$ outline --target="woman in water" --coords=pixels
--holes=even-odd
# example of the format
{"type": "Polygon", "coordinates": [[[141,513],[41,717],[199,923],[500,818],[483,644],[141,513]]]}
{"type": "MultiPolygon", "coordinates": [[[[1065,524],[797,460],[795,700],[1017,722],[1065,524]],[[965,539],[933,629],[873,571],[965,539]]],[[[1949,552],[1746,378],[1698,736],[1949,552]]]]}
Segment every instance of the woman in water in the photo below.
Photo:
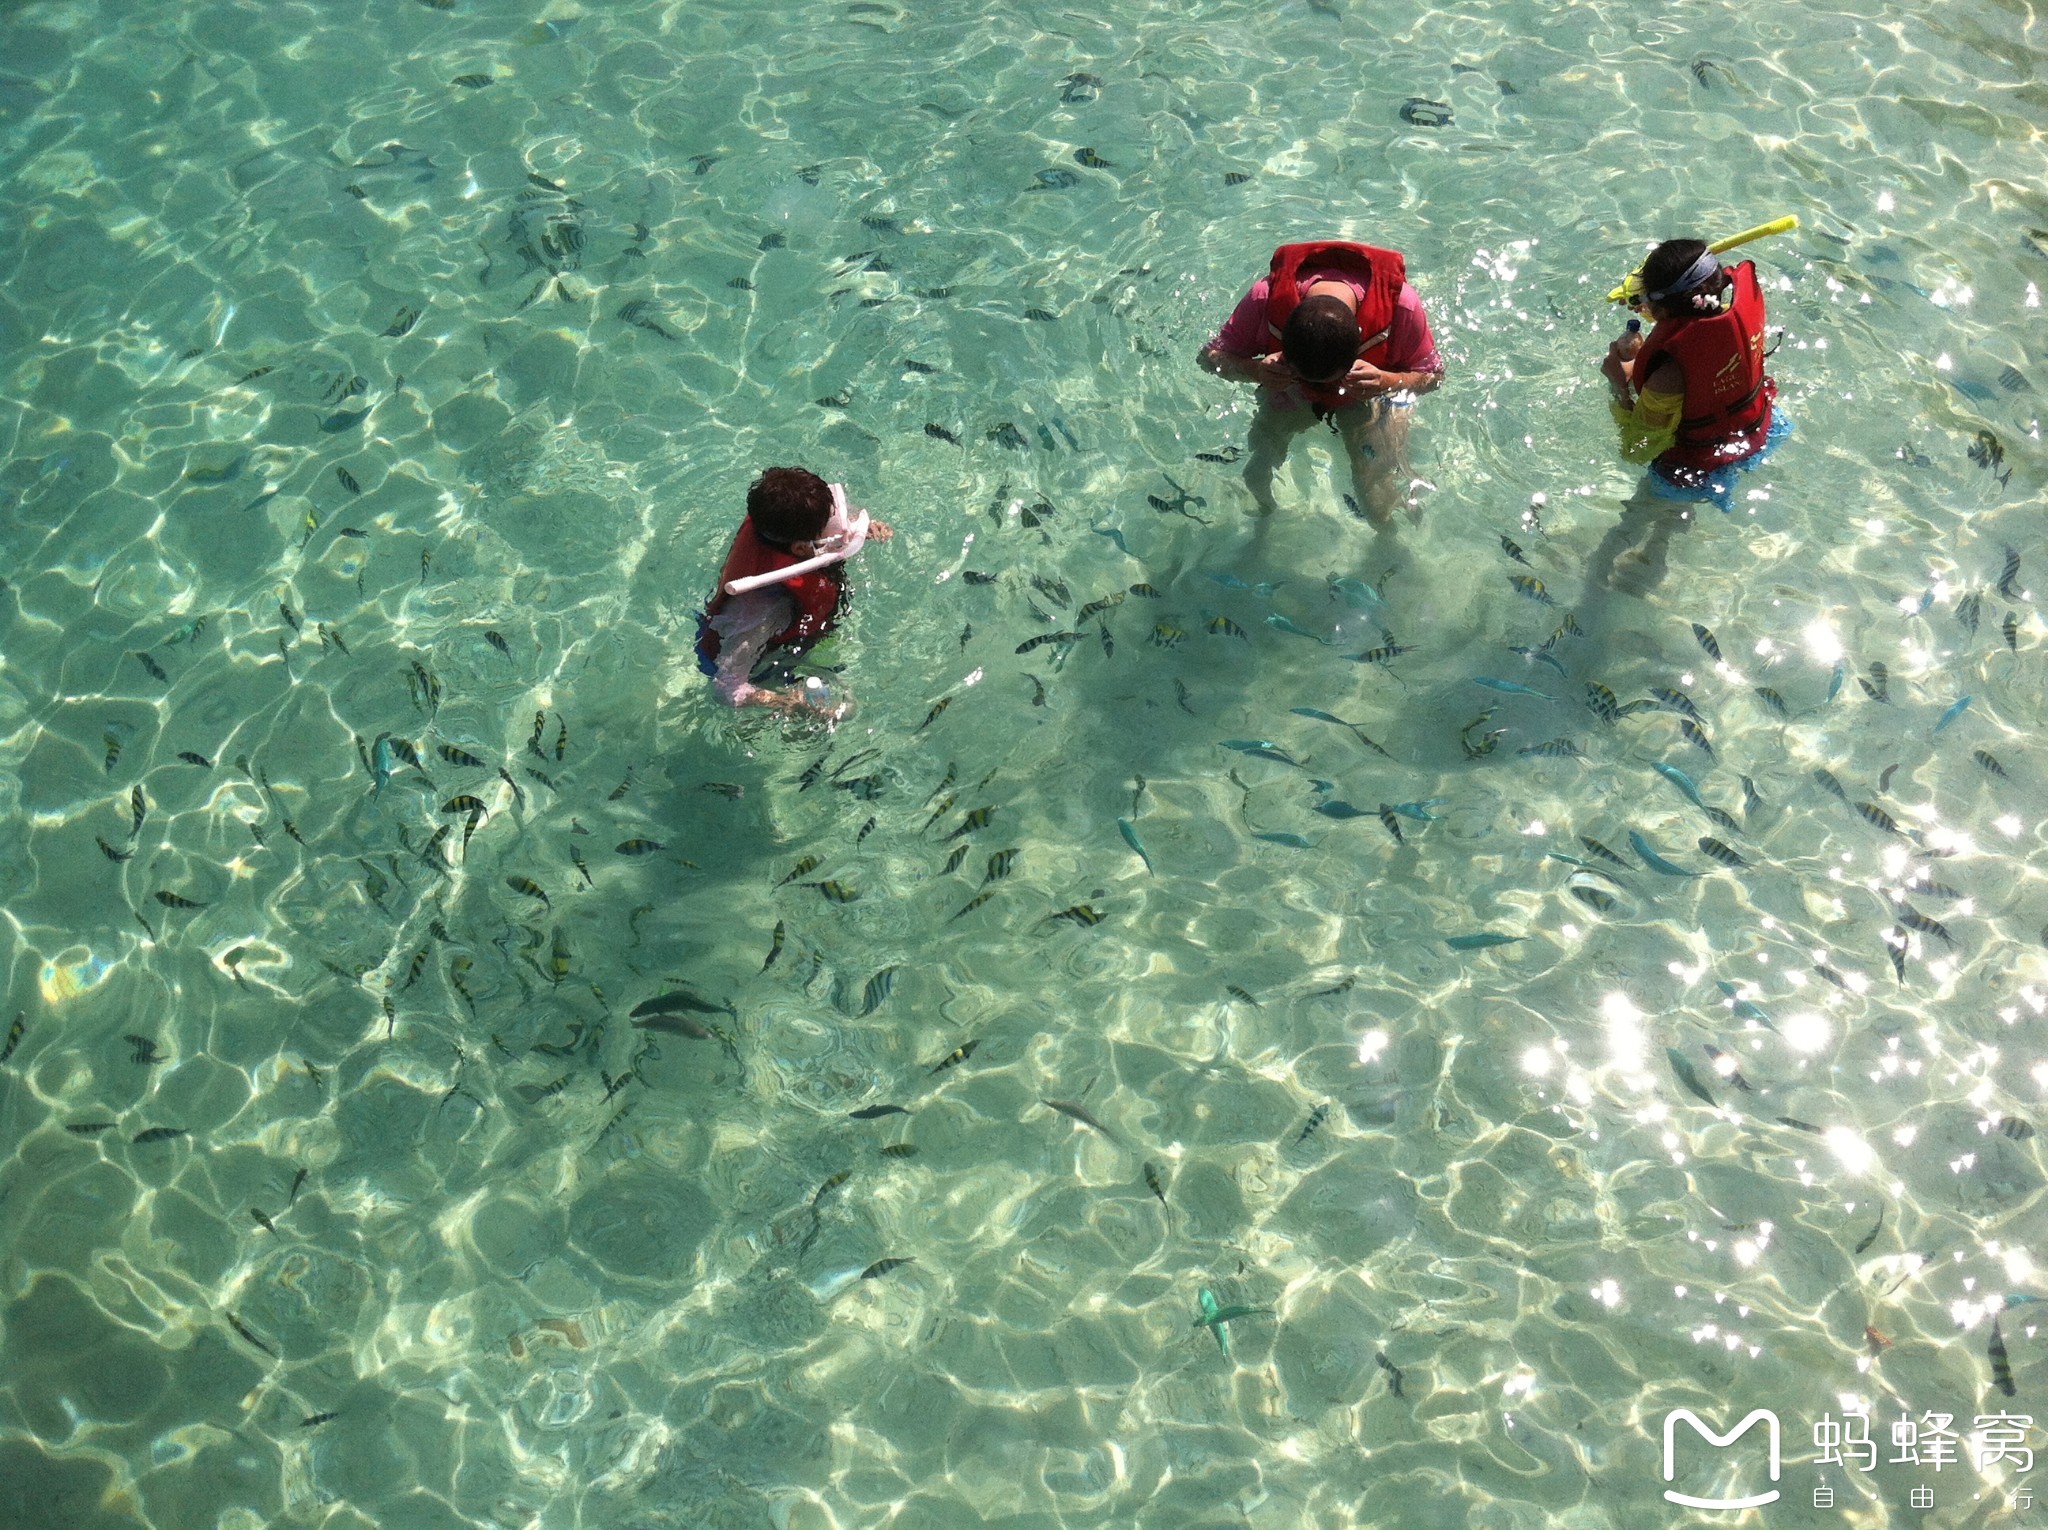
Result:
{"type": "Polygon", "coordinates": [[[1700,240],[1684,239],[1662,242],[1643,263],[1639,306],[1656,324],[1646,337],[1638,319],[1610,347],[1601,368],[1612,389],[1612,411],[1621,431],[1624,458],[1649,464],[1653,490],[1662,487],[1688,497],[1725,498],[1733,484],[1724,470],[1753,463],[1771,439],[1776,385],[1764,371],[1765,304],[1752,261],[1727,270],[1700,240]]]}
{"type": "Polygon", "coordinates": [[[1775,383],[1764,371],[1765,304],[1752,262],[1726,269],[1699,239],[1666,240],[1651,253],[1640,271],[1641,293],[1628,301],[1655,324],[1646,337],[1639,317],[1610,346],[1600,368],[1611,388],[1610,406],[1625,459],[1649,466],[1642,484],[1593,554],[1588,581],[1595,588],[1614,585],[1642,595],[1664,577],[1670,536],[1692,527],[1693,510],[1669,501],[1711,502],[1730,509],[1737,471],[1757,466],[1790,424],[1775,409],[1775,383]]]}

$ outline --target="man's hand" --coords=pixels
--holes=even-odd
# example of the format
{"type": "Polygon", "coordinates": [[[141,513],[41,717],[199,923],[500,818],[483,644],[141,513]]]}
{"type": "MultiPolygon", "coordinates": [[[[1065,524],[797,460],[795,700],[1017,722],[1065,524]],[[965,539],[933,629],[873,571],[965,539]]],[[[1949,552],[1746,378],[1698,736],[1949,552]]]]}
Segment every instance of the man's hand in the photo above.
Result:
{"type": "Polygon", "coordinates": [[[868,532],[869,539],[880,542],[885,542],[893,536],[893,528],[885,523],[871,519],[868,532]]]}
{"type": "Polygon", "coordinates": [[[1243,381],[1278,390],[1285,390],[1298,380],[1279,351],[1264,355],[1242,356],[1232,354],[1213,347],[1206,347],[1199,353],[1198,362],[1207,370],[1230,381],[1243,381]]]}
{"type": "Polygon", "coordinates": [[[1360,359],[1355,361],[1339,385],[1342,392],[1352,398],[1365,399],[1396,390],[1405,384],[1403,375],[1385,372],[1360,359]]]}
{"type": "Polygon", "coordinates": [[[1298,381],[1298,377],[1281,352],[1276,351],[1265,355],[1246,359],[1243,363],[1249,378],[1261,386],[1279,390],[1287,389],[1298,381]]]}

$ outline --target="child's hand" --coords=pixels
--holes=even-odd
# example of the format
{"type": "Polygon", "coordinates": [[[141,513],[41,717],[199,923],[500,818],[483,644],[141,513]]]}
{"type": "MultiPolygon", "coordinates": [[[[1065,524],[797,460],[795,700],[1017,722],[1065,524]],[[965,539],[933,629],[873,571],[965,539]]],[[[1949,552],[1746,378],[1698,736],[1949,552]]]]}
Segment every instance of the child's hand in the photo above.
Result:
{"type": "Polygon", "coordinates": [[[877,541],[888,541],[893,535],[893,528],[885,523],[871,519],[868,532],[869,539],[877,541]]]}

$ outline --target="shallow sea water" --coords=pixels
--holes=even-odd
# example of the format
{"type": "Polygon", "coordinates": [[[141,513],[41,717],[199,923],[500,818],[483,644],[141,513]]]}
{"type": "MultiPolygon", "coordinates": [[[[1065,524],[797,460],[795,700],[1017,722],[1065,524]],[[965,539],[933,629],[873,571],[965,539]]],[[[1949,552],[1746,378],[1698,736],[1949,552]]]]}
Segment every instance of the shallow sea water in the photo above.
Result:
{"type": "Polygon", "coordinates": [[[642,5],[549,9],[364,5],[15,6],[0,27],[0,697],[9,1052],[0,1087],[0,1522],[44,1526],[1614,1526],[1738,1522],[1665,1503],[1656,1428],[1669,1408],[1784,1417],[1786,1496],[1758,1524],[2019,1524],[2012,1461],[1936,1472],[1937,1509],[1908,1509],[1913,1467],[1814,1468],[1810,1423],[1862,1398],[1876,1419],[2026,1410],[2048,1378],[2034,1307],[2005,1311],[2014,1401],[1986,1357],[1998,1297],[2040,1291],[2044,1063],[2041,513],[2042,49],[2028,11],[2007,5],[1621,7],[642,5]],[[1381,537],[1345,513],[1326,436],[1303,437],[1265,520],[1235,478],[1247,401],[1191,360],[1277,241],[1327,231],[1404,248],[1452,373],[1415,416],[1420,515],[1381,537]],[[1617,315],[1599,299],[1655,237],[1728,232],[1794,210],[1804,228],[1759,246],[1791,439],[1733,506],[1649,539],[1593,368],[1617,315]],[[719,712],[692,666],[693,618],[760,467],[794,460],[842,480],[898,532],[861,555],[844,635],[817,656],[860,709],[831,736],[719,712]],[[626,1011],[679,979],[721,1004],[710,1041],[632,1030],[626,1011]],[[1586,685],[1693,698],[1713,759],[1662,709],[1600,722],[1586,685]],[[1229,1355],[1194,1320],[1201,1291],[1267,1312],[1229,1322],[1229,1355]],[[388,733],[422,756],[375,791],[365,746],[388,733]],[[1643,870],[1629,831],[1700,876],[1643,870]],[[1404,124],[1408,96],[1447,103],[1448,126],[1404,124]],[[1338,600],[1333,574],[1378,586],[1383,609],[1338,600]],[[1651,770],[1689,771],[1722,827],[1651,770]]]}

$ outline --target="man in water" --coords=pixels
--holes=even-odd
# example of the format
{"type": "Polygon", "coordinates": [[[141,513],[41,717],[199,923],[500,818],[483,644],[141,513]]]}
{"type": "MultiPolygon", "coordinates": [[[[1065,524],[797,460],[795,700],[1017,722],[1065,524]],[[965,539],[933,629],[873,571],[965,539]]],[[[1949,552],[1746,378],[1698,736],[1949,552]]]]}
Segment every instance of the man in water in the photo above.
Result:
{"type": "Polygon", "coordinates": [[[1257,384],[1260,402],[1249,432],[1244,478],[1262,513],[1273,510],[1271,480],[1296,435],[1317,421],[1327,421],[1343,442],[1351,463],[1358,511],[1377,525],[1387,525],[1411,488],[1405,456],[1409,414],[1416,396],[1436,389],[1445,374],[1420,297],[1407,281],[1402,254],[1352,241],[1327,240],[1281,246],[1272,256],[1269,274],[1254,285],[1198,357],[1203,368],[1227,379],[1257,384]]]}

